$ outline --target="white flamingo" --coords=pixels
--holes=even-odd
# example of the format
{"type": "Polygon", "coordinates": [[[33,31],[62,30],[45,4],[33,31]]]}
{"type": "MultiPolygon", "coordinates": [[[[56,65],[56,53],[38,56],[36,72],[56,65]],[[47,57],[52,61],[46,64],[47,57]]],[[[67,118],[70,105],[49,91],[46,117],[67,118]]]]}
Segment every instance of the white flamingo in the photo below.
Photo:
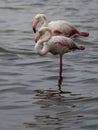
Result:
{"type": "Polygon", "coordinates": [[[69,37],[70,37],[74,35],[82,36],[86,37],[90,35],[89,34],[88,32],[81,32],[71,23],[67,21],[62,20],[52,21],[48,23],[48,17],[47,19],[46,15],[42,14],[37,14],[34,19],[34,21],[32,25],[33,30],[36,34],[36,28],[39,22],[42,20],[44,21],[43,25],[40,27],[49,27],[52,31],[53,35],[63,35],[69,37]]]}
{"type": "Polygon", "coordinates": [[[66,37],[61,35],[62,36],[52,36],[52,32],[50,28],[48,27],[44,27],[40,29],[39,32],[39,33],[41,36],[42,38],[38,40],[36,44],[35,45],[35,49],[36,53],[38,53],[40,55],[44,55],[48,53],[49,52],[55,55],[59,54],[60,56],[60,64],[59,75],[58,82],[59,90],[61,90],[62,76],[62,55],[65,53],[67,53],[71,51],[80,50],[84,50],[85,48],[84,46],[80,45],[80,46],[70,38],[66,37]],[[46,35],[47,33],[48,31],[48,35],[46,35]],[[44,37],[42,37],[43,36],[44,34],[44,37]]]}

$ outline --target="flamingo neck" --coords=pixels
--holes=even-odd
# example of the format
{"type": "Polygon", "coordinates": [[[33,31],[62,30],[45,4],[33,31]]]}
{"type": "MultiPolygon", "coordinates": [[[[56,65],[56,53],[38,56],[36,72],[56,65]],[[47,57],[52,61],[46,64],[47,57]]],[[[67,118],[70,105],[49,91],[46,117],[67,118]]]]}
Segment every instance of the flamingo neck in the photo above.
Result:
{"type": "Polygon", "coordinates": [[[49,32],[48,35],[46,35],[35,44],[35,48],[36,52],[40,55],[44,55],[48,53],[50,49],[49,45],[47,43],[51,38],[52,37],[52,33],[50,29],[46,29],[45,32],[48,31],[49,32]]]}
{"type": "Polygon", "coordinates": [[[49,52],[49,46],[46,43],[39,42],[35,45],[35,49],[37,53],[42,56],[43,55],[47,54],[49,52]],[[41,45],[42,45],[42,48],[41,48],[41,45]],[[43,44],[43,45],[42,44],[43,44]]]}
{"type": "Polygon", "coordinates": [[[42,20],[43,18],[44,22],[42,26],[43,27],[49,26],[48,25],[48,18],[44,15],[42,15],[42,20]]]}

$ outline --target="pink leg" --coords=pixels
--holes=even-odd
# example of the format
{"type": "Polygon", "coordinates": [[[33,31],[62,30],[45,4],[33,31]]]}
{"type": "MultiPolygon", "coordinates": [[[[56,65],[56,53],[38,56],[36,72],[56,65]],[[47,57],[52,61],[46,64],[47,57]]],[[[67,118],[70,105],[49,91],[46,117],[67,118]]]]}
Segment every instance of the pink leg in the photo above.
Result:
{"type": "Polygon", "coordinates": [[[63,78],[62,77],[62,55],[60,55],[60,65],[59,72],[58,83],[59,89],[61,92],[61,86],[63,78]]]}

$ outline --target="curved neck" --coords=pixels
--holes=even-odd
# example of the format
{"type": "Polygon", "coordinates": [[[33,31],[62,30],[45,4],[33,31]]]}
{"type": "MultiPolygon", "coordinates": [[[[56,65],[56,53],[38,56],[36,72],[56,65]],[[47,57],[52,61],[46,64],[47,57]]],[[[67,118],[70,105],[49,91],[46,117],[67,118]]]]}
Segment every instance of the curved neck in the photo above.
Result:
{"type": "Polygon", "coordinates": [[[42,15],[42,20],[43,18],[44,22],[42,26],[43,27],[44,27],[48,26],[48,20],[46,16],[44,15],[42,15]]]}
{"type": "Polygon", "coordinates": [[[45,34],[46,34],[48,35],[44,35],[44,37],[38,41],[35,45],[35,49],[38,54],[40,55],[44,55],[48,53],[50,49],[49,44],[46,43],[51,39],[52,34],[51,30],[47,28],[46,30],[45,28],[45,34]],[[48,33],[47,34],[47,32],[48,32],[48,33]]]}

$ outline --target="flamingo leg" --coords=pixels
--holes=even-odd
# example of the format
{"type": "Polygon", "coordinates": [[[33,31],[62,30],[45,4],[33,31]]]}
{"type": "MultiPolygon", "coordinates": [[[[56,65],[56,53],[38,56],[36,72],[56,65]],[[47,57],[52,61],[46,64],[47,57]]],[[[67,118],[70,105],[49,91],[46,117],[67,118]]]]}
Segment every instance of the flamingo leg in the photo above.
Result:
{"type": "Polygon", "coordinates": [[[58,83],[59,91],[61,91],[61,86],[63,78],[62,75],[62,55],[60,55],[60,65],[59,72],[58,83]]]}

